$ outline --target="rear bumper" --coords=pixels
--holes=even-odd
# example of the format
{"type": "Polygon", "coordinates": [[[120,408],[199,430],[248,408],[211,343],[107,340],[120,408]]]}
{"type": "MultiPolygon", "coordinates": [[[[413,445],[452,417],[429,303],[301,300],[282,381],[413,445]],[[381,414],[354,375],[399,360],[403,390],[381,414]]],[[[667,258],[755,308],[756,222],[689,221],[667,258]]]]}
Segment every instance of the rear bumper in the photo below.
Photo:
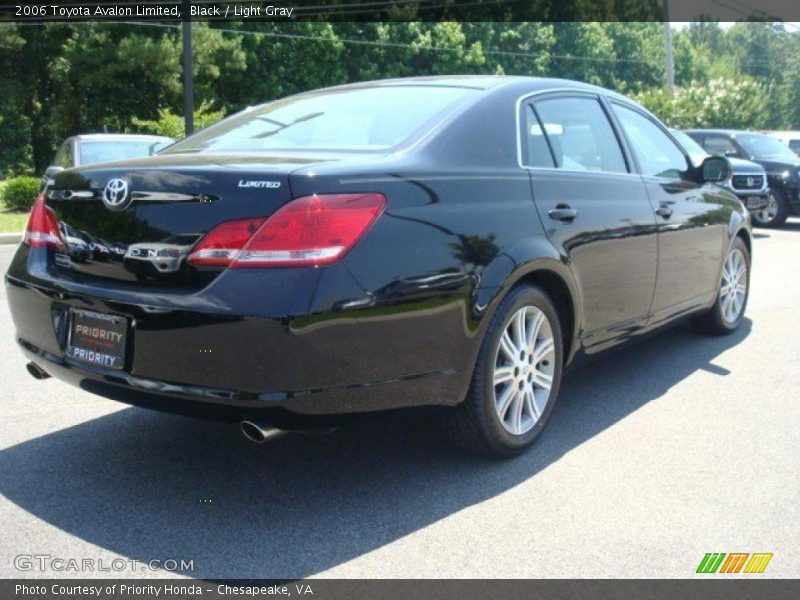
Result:
{"type": "Polygon", "coordinates": [[[174,414],[227,422],[254,420],[267,423],[281,429],[308,429],[325,427],[341,423],[349,415],[419,405],[419,399],[426,397],[426,390],[446,389],[456,373],[452,371],[423,374],[387,381],[374,382],[326,389],[297,392],[270,392],[259,394],[173,383],[135,377],[127,373],[86,366],[39,349],[23,340],[17,340],[24,355],[51,376],[99,396],[131,405],[174,414]]]}
{"type": "Polygon", "coordinates": [[[251,287],[262,273],[236,273],[195,294],[176,295],[154,292],[146,295],[98,288],[91,293],[84,287],[48,278],[45,256],[22,246],[6,278],[7,293],[19,345],[28,358],[49,374],[100,396],[157,410],[229,421],[259,418],[280,427],[304,427],[320,425],[339,415],[422,405],[451,405],[461,401],[467,384],[464,365],[469,364],[477,336],[465,325],[465,295],[453,294],[432,302],[412,302],[396,306],[376,306],[354,309],[365,296],[344,267],[313,272],[314,281],[300,281],[288,270],[271,272],[279,280],[251,288],[234,279],[245,275],[251,287]],[[65,355],[70,307],[125,316],[131,322],[124,370],[118,371],[77,362],[65,355]]]}

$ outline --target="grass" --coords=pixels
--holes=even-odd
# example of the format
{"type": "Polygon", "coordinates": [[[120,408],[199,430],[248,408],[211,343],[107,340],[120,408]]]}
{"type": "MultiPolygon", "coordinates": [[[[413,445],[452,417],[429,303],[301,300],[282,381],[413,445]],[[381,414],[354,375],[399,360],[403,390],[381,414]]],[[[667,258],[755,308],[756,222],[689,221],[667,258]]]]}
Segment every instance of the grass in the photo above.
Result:
{"type": "MultiPolygon", "coordinates": [[[[26,212],[9,211],[4,207],[0,207],[0,233],[15,233],[22,232],[24,229],[27,221],[28,213],[26,212]]],[[[0,181],[0,193],[5,182],[0,181]]]]}
{"type": "Polygon", "coordinates": [[[0,233],[16,233],[24,231],[28,216],[28,213],[24,212],[11,212],[4,209],[0,209],[0,233]]]}

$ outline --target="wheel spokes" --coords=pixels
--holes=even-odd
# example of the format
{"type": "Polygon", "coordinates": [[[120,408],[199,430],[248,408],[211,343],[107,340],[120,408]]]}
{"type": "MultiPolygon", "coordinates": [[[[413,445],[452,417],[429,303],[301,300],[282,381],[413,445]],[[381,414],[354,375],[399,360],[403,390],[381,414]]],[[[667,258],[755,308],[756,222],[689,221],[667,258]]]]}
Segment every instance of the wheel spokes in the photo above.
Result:
{"type": "Polygon", "coordinates": [[[514,370],[514,366],[506,366],[504,367],[496,367],[494,371],[494,385],[496,386],[512,382],[515,377],[514,370]]]}
{"type": "Polygon", "coordinates": [[[533,427],[545,410],[553,383],[555,368],[555,341],[550,324],[544,312],[534,306],[527,306],[517,310],[508,321],[500,337],[492,375],[494,406],[503,428],[513,435],[523,435],[533,427]]]}
{"type": "Polygon", "coordinates": [[[511,338],[508,332],[509,331],[505,331],[501,337],[500,344],[500,348],[509,360],[513,362],[517,360],[519,352],[511,338]]]}

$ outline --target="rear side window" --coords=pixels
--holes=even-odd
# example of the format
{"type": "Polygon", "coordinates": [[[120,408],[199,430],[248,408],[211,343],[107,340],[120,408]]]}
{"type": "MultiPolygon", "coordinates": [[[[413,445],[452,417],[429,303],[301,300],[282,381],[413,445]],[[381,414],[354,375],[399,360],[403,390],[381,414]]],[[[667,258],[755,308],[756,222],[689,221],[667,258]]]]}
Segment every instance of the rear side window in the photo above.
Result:
{"type": "Polygon", "coordinates": [[[614,110],[626,135],[629,140],[638,159],[643,175],[674,179],[687,179],[689,166],[685,154],[659,126],[651,119],[636,111],[614,103],[614,110]]]}
{"type": "Polygon", "coordinates": [[[376,151],[388,149],[398,145],[417,132],[425,131],[445,112],[454,105],[479,92],[470,88],[405,85],[322,91],[283,99],[234,115],[179,142],[164,151],[165,154],[188,152],[233,152],[271,150],[335,150],[376,151]]]}
{"type": "Polygon", "coordinates": [[[553,168],[556,166],[542,127],[533,111],[532,107],[526,106],[526,116],[524,138],[526,142],[526,166],[545,168],[553,168]]]}
{"type": "Polygon", "coordinates": [[[611,172],[616,173],[627,173],[628,169],[616,136],[606,115],[598,100],[594,98],[568,98],[560,97],[536,102],[535,109],[554,155],[557,167],[570,170],[611,172]]]}

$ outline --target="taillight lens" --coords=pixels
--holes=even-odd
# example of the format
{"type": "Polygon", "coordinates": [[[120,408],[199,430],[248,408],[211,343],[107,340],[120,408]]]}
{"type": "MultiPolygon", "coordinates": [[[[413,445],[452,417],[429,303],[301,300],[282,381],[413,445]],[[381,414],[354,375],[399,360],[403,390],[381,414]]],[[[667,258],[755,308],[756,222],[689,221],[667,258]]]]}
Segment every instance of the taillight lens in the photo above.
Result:
{"type": "Polygon", "coordinates": [[[28,221],[23,240],[24,243],[32,247],[46,247],[59,250],[63,247],[64,243],[58,227],[58,220],[51,208],[47,207],[44,195],[40,194],[35,199],[28,221]]]}
{"type": "Polygon", "coordinates": [[[189,263],[197,265],[226,265],[232,268],[263,267],[314,266],[331,264],[343,257],[369,229],[386,207],[386,198],[376,193],[336,194],[308,196],[296,199],[284,206],[267,219],[250,219],[224,223],[211,230],[198,244],[188,258],[189,263]]]}
{"type": "Polygon", "coordinates": [[[217,265],[226,266],[230,264],[263,223],[266,219],[260,218],[226,222],[219,225],[204,236],[188,258],[188,263],[202,265],[217,265]]]}

